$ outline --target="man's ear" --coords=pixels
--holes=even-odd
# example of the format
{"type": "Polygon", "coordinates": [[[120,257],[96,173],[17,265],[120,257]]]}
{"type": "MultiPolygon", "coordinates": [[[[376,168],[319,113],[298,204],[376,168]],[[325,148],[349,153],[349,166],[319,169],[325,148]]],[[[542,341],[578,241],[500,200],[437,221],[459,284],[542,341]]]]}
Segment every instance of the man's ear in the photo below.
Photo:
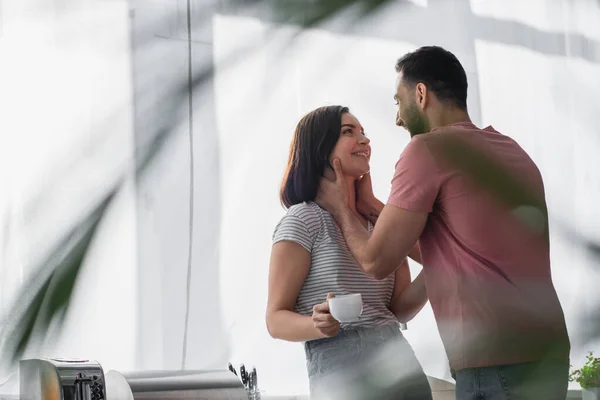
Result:
{"type": "Polygon", "coordinates": [[[428,90],[426,85],[421,82],[419,82],[416,86],[415,91],[416,97],[416,101],[420,109],[423,110],[426,106],[429,100],[429,96],[430,94],[428,90]]]}

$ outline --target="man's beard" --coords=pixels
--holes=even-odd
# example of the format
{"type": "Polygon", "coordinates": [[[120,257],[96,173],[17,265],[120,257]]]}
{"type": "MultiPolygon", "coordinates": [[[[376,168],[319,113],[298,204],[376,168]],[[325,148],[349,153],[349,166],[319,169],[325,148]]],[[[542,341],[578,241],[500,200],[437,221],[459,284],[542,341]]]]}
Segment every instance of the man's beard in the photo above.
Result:
{"type": "Polygon", "coordinates": [[[412,103],[407,112],[407,116],[405,120],[406,129],[409,131],[411,138],[417,135],[429,132],[431,130],[429,122],[425,116],[420,112],[416,104],[417,103],[412,103]]]}

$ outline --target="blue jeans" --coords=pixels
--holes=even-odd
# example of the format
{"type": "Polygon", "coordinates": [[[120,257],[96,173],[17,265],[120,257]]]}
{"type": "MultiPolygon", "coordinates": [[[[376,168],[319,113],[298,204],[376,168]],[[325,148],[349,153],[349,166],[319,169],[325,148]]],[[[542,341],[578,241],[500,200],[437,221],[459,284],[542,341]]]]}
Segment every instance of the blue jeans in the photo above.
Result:
{"type": "Polygon", "coordinates": [[[376,399],[381,400],[428,400],[432,399],[431,391],[427,378],[410,345],[403,336],[397,324],[372,328],[353,328],[340,331],[336,337],[306,342],[305,348],[311,395],[311,399],[348,400],[376,399]]]}
{"type": "Polygon", "coordinates": [[[456,400],[566,400],[568,386],[569,364],[555,361],[540,361],[527,363],[489,367],[464,369],[456,372],[456,400]]]}

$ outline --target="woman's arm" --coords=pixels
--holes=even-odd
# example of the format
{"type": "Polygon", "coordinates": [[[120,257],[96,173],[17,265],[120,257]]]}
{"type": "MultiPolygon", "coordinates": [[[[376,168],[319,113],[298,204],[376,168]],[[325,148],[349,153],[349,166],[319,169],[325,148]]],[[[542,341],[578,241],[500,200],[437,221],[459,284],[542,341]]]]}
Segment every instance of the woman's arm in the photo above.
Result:
{"type": "Polygon", "coordinates": [[[300,291],[309,272],[311,263],[311,257],[309,252],[299,244],[291,241],[280,241],[272,246],[269,274],[266,320],[267,329],[272,338],[295,342],[307,341],[327,337],[315,327],[311,316],[303,316],[293,311],[300,291]]]}
{"type": "Polygon", "coordinates": [[[395,281],[394,290],[390,304],[390,309],[397,318],[399,322],[405,323],[413,319],[424,306],[428,299],[425,286],[423,272],[421,271],[415,280],[411,282],[410,272],[408,262],[406,258],[395,272],[395,281]]]}
{"type": "Polygon", "coordinates": [[[408,255],[411,259],[420,264],[423,265],[422,259],[420,251],[419,243],[418,240],[410,251],[408,255]]]}

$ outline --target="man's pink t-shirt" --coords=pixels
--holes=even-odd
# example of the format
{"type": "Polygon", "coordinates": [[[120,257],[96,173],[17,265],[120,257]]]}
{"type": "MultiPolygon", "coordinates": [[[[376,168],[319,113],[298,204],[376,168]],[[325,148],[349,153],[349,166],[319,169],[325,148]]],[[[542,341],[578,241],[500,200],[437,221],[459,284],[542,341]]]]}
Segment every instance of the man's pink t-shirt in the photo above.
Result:
{"type": "Polygon", "coordinates": [[[451,366],[455,370],[496,365],[503,365],[550,359],[568,362],[570,346],[563,313],[551,279],[547,217],[542,177],[534,162],[515,141],[489,127],[482,130],[470,123],[459,123],[413,137],[397,163],[388,204],[411,211],[428,213],[427,223],[418,241],[422,255],[427,292],[451,366]],[[506,175],[528,189],[522,194],[507,182],[506,175]],[[465,155],[464,149],[475,150],[478,159],[465,155]],[[502,168],[489,170],[487,162],[502,168]]]}

